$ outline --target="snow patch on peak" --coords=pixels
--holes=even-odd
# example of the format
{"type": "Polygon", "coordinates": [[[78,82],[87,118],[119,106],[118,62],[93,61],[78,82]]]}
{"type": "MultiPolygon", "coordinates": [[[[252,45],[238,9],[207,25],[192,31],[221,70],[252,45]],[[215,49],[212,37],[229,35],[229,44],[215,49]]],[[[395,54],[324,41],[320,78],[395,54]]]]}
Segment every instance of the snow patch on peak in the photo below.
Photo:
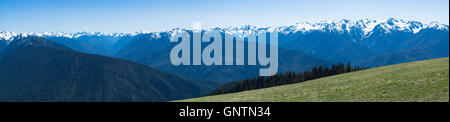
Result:
{"type": "Polygon", "coordinates": [[[125,35],[134,36],[141,34],[147,34],[152,33],[152,32],[145,30],[139,30],[137,31],[132,33],[126,34],[121,33],[118,35],[114,37],[118,37],[123,36],[125,35]]]}
{"type": "Polygon", "coordinates": [[[380,22],[380,21],[373,20],[367,19],[362,19],[364,20],[357,21],[356,24],[357,26],[358,24],[359,28],[362,28],[363,34],[364,35],[369,35],[373,30],[380,22]]]}
{"type": "Polygon", "coordinates": [[[16,37],[20,35],[20,33],[8,31],[3,31],[1,32],[0,33],[0,39],[8,41],[10,41],[14,39],[14,37],[16,37]]]}
{"type": "Polygon", "coordinates": [[[389,19],[384,22],[383,22],[381,26],[388,30],[388,31],[391,30],[408,30],[411,25],[411,24],[403,20],[396,19],[392,18],[389,18],[389,19]]]}
{"type": "Polygon", "coordinates": [[[300,31],[304,32],[314,30],[321,30],[326,27],[324,25],[319,23],[315,24],[311,24],[306,22],[301,22],[303,23],[298,23],[294,25],[295,29],[295,31],[300,31]]]}
{"type": "MultiPolygon", "coordinates": [[[[186,31],[186,29],[174,28],[176,29],[173,29],[168,32],[167,32],[170,36],[171,41],[173,39],[174,39],[177,34],[180,34],[186,31]]],[[[190,37],[190,35],[188,35],[186,36],[190,37]]]]}
{"type": "Polygon", "coordinates": [[[441,24],[435,21],[434,21],[429,24],[425,25],[424,29],[425,28],[429,28],[441,30],[449,30],[449,26],[447,25],[441,24]]]}
{"type": "MultiPolygon", "coordinates": [[[[390,33],[394,31],[400,31],[416,33],[417,33],[424,28],[423,27],[422,23],[415,21],[407,21],[399,19],[391,18],[388,19],[383,21],[381,21],[375,25],[375,28],[379,27],[380,30],[381,28],[384,32],[385,33],[390,33]]],[[[370,36],[370,35],[373,31],[374,27],[369,33],[365,33],[366,36],[370,36]]],[[[364,31],[367,32],[367,31],[368,30],[364,31]]]]}

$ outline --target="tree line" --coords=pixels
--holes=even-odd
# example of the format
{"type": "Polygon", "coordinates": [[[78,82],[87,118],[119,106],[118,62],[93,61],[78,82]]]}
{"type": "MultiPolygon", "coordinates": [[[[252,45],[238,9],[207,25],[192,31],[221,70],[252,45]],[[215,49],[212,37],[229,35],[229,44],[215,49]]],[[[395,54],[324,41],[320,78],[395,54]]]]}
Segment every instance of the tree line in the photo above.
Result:
{"type": "Polygon", "coordinates": [[[297,83],[307,81],[319,78],[336,75],[361,70],[368,69],[368,67],[352,66],[350,62],[346,63],[348,64],[340,63],[331,65],[331,67],[325,66],[315,66],[310,70],[299,73],[291,72],[282,73],[271,76],[265,76],[242,80],[240,81],[236,81],[225,84],[208,94],[209,95],[214,95],[232,93],[244,91],[249,90],[258,89],[276,86],[297,83]]]}

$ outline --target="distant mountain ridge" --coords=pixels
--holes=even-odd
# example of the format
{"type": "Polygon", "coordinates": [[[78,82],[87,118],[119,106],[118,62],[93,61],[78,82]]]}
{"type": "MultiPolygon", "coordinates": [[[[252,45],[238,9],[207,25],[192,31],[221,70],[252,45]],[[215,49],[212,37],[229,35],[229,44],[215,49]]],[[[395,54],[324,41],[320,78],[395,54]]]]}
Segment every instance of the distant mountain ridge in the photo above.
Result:
{"type": "MultiPolygon", "coordinates": [[[[411,32],[416,33],[423,29],[431,28],[435,29],[444,30],[448,30],[450,26],[436,22],[432,22],[428,24],[424,24],[420,22],[416,21],[406,21],[399,19],[389,18],[384,20],[360,19],[362,20],[352,21],[348,19],[335,20],[318,22],[316,23],[302,22],[287,26],[282,26],[260,27],[248,25],[242,26],[232,27],[234,26],[226,27],[222,27],[210,28],[221,30],[228,31],[232,33],[239,33],[245,31],[268,30],[272,30],[276,29],[280,32],[285,34],[294,33],[305,33],[313,31],[333,32],[346,33],[360,33],[361,37],[366,37],[372,34],[374,29],[379,28],[383,28],[386,33],[394,31],[400,31],[411,32]]],[[[0,40],[8,40],[10,41],[17,37],[37,36],[44,37],[57,37],[78,38],[84,36],[109,36],[113,37],[134,36],[141,34],[156,33],[160,32],[149,32],[144,30],[140,30],[133,33],[113,33],[107,34],[99,32],[78,32],[74,33],[56,32],[31,32],[23,33],[8,31],[4,31],[0,32],[0,40]]],[[[180,29],[179,28],[175,29],[161,32],[171,32],[174,30],[180,29]]]]}
{"type": "MultiPolygon", "coordinates": [[[[155,35],[152,34],[147,34],[139,36],[115,55],[115,57],[135,61],[161,70],[166,72],[170,72],[180,76],[192,79],[212,80],[222,82],[226,82],[259,76],[258,75],[260,66],[251,66],[247,65],[239,66],[230,66],[226,65],[218,66],[213,65],[209,66],[202,65],[198,66],[175,66],[170,63],[169,54],[174,43],[169,43],[169,39],[170,35],[167,33],[160,33],[161,38],[149,38],[155,35]]],[[[314,66],[323,65],[331,65],[331,63],[323,60],[317,59],[297,50],[290,50],[282,48],[279,48],[278,52],[279,57],[278,62],[278,73],[286,72],[290,71],[297,72],[308,70],[314,66]]],[[[243,59],[247,61],[247,58],[243,59]]]]}
{"type": "Polygon", "coordinates": [[[33,36],[42,37],[47,39],[67,46],[81,52],[92,54],[97,54],[101,55],[110,56],[114,55],[118,50],[125,46],[138,35],[150,33],[146,31],[141,30],[133,33],[115,33],[107,34],[99,32],[79,32],[75,33],[53,32],[41,32],[43,33],[35,32],[21,33],[6,31],[0,32],[0,50],[2,45],[8,45],[11,41],[22,38],[27,37],[33,36]]]}
{"type": "MultiPolygon", "coordinates": [[[[389,18],[385,20],[377,20],[365,19],[353,21],[346,19],[339,20],[325,21],[314,23],[303,22],[285,26],[260,27],[248,25],[235,27],[223,27],[204,29],[204,31],[217,30],[223,33],[235,33],[254,32],[260,30],[264,30],[271,31],[278,30],[279,34],[279,41],[280,55],[298,56],[306,55],[310,58],[301,58],[304,60],[291,60],[292,63],[297,62],[295,66],[304,65],[305,59],[318,60],[321,64],[314,65],[325,65],[333,63],[345,62],[349,61],[366,66],[381,66],[418,60],[448,56],[448,53],[436,53],[447,51],[449,38],[448,39],[449,26],[444,24],[433,22],[426,24],[416,21],[407,21],[393,18],[389,18]],[[368,64],[374,61],[386,62],[372,65],[368,64]],[[416,50],[413,52],[429,52],[429,53],[411,53],[410,50],[416,50]],[[388,58],[403,59],[401,60],[391,60],[388,58]],[[434,47],[444,43],[443,47],[434,47]],[[411,58],[410,54],[414,54],[415,58],[411,58]],[[440,49],[431,51],[427,49],[440,49]]],[[[10,43],[15,38],[33,35],[43,37],[47,39],[67,46],[75,50],[82,52],[120,58],[134,61],[169,72],[177,72],[184,77],[193,75],[186,75],[192,72],[188,68],[184,70],[174,68],[169,64],[167,59],[169,50],[171,45],[168,40],[176,31],[191,31],[191,30],[177,28],[161,32],[154,32],[140,31],[133,33],[120,33],[106,34],[98,32],[94,32],[64,33],[60,32],[52,33],[26,33],[0,32],[0,50],[10,43]]],[[[301,71],[310,66],[295,67],[291,67],[287,64],[280,64],[280,71],[290,70],[301,71]]],[[[213,75],[205,72],[204,76],[208,76],[212,79],[218,79],[213,75]]],[[[284,61],[289,60],[289,57],[279,57],[284,61]]],[[[203,69],[207,71],[218,67],[212,67],[203,69]]],[[[231,77],[219,77],[222,78],[230,78],[229,80],[235,79],[231,77]]],[[[203,77],[197,72],[198,77],[203,77]]],[[[239,73],[243,75],[246,73],[239,73]]]]}

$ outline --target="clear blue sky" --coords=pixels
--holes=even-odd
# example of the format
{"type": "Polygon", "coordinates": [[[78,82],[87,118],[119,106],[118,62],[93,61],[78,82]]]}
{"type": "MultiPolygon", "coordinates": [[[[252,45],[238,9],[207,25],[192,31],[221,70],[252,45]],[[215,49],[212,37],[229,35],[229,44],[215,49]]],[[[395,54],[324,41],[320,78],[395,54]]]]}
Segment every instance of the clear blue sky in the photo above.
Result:
{"type": "Polygon", "coordinates": [[[178,27],[181,28],[189,28],[193,21],[200,21],[204,27],[231,26],[251,24],[250,25],[266,26],[271,25],[288,25],[303,21],[316,22],[323,20],[348,19],[361,19],[365,18],[378,19],[383,19],[391,17],[407,20],[416,20],[428,23],[432,21],[437,21],[445,24],[449,23],[449,0],[161,0],[157,1],[147,0],[0,0],[0,31],[33,32],[50,32],[61,31],[68,32],[91,31],[98,31],[107,33],[118,32],[134,32],[138,30],[159,31],[178,27]]]}

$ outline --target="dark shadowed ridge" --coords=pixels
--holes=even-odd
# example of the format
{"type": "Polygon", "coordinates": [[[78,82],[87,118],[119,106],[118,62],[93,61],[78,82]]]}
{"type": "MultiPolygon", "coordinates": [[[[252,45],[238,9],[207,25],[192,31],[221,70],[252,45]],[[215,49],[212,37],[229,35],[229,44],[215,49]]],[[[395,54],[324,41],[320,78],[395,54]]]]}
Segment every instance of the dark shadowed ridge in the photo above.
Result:
{"type": "Polygon", "coordinates": [[[96,55],[86,54],[74,51],[68,47],[37,37],[28,37],[22,39],[14,40],[5,50],[0,52],[3,56],[0,57],[0,94],[0,101],[94,101],[136,101],[140,102],[147,101],[166,101],[201,96],[212,90],[217,84],[210,82],[189,80],[167,73],[130,61],[96,55]]]}

